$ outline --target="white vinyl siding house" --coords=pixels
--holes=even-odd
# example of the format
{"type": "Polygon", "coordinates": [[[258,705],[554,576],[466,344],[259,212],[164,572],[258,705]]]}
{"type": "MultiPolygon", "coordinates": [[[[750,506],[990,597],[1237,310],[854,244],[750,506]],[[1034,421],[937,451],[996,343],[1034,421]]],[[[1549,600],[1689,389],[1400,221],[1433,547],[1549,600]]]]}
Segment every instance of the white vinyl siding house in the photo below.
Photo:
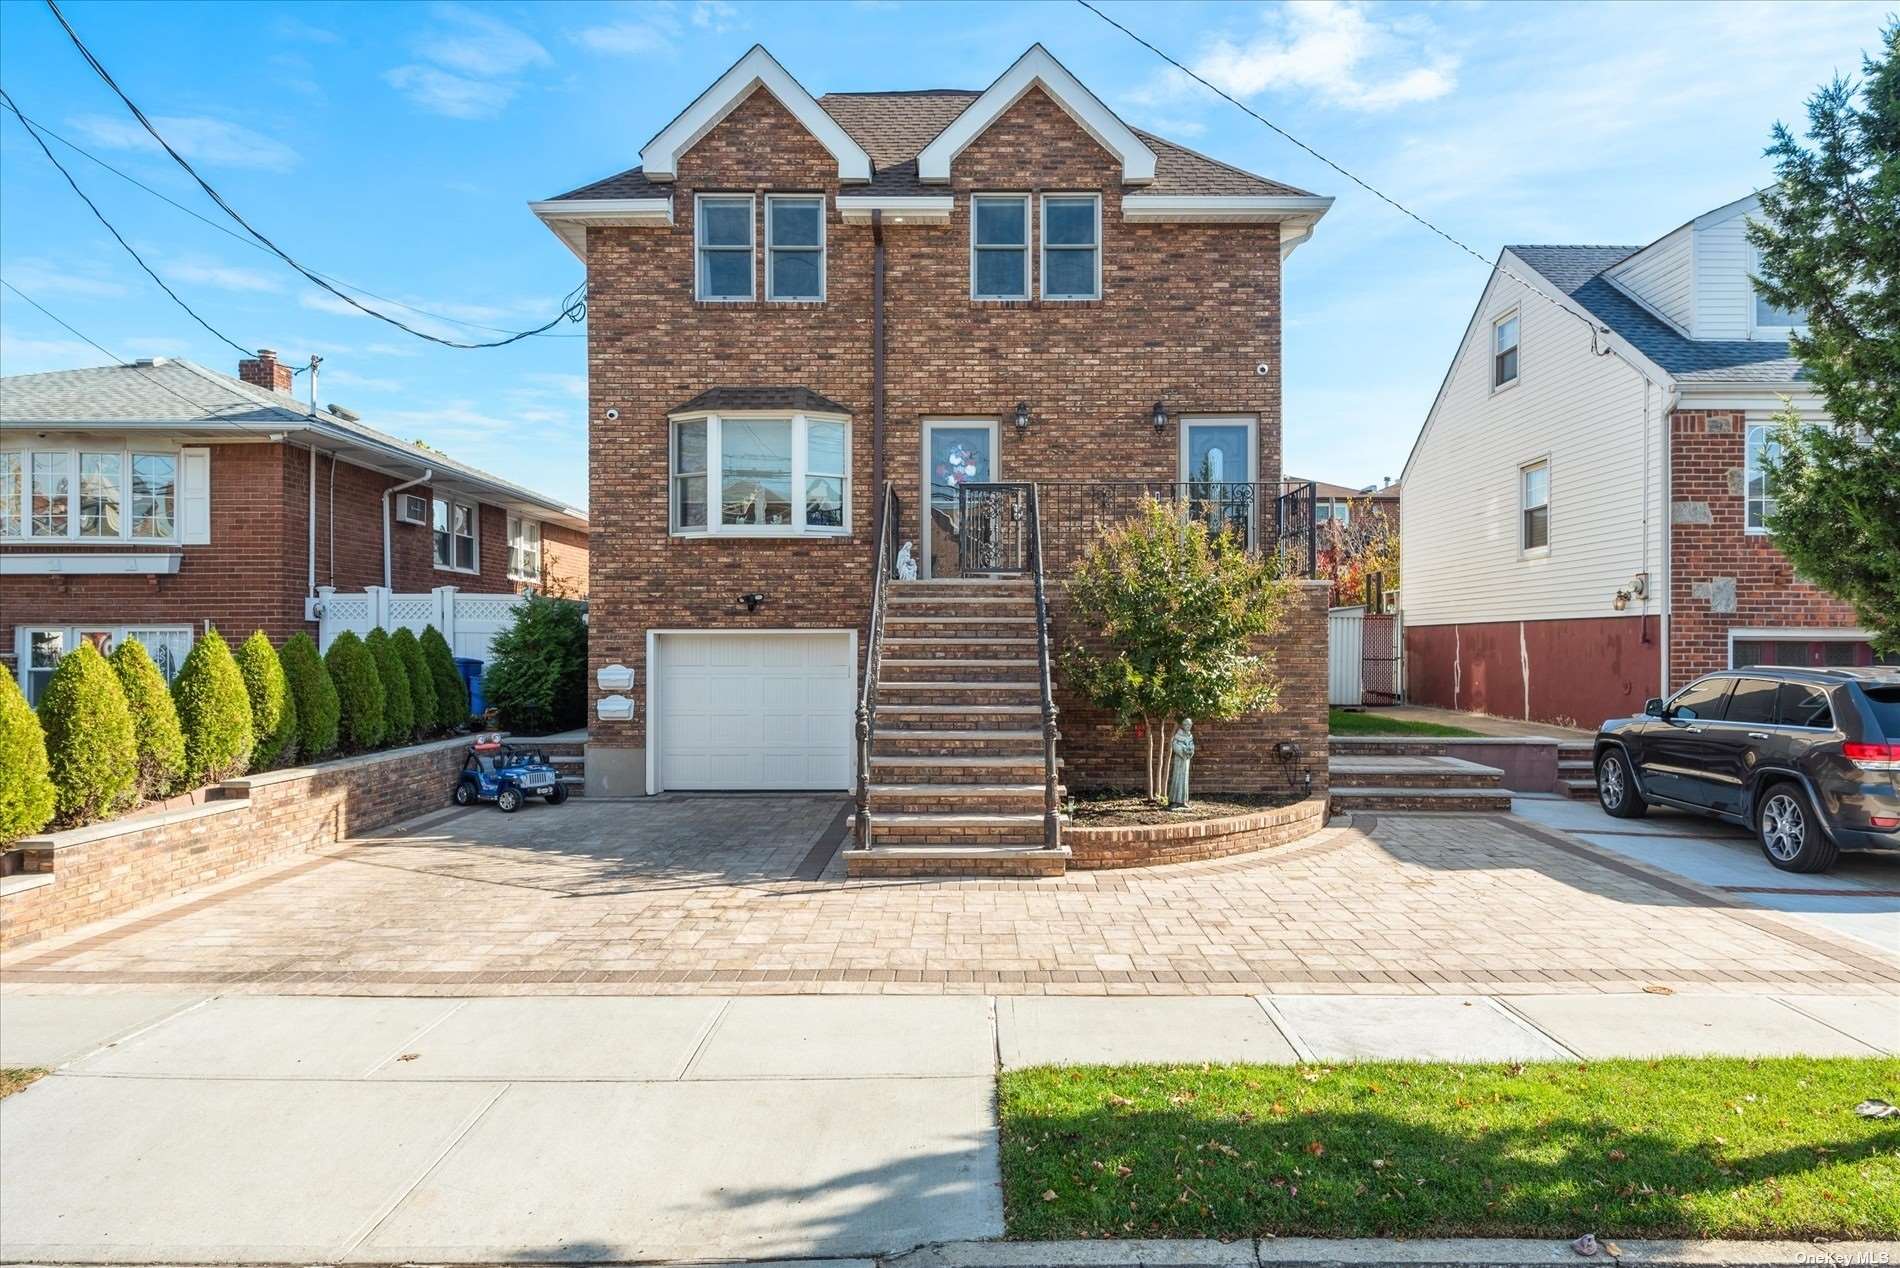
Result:
{"type": "MultiPolygon", "coordinates": [[[[1694,319],[1688,333],[1698,340],[1749,340],[1755,294],[1749,278],[1754,256],[1744,234],[1747,215],[1759,207],[1753,195],[1706,214],[1693,222],[1695,287],[1694,319]]],[[[1774,337],[1785,339],[1785,332],[1774,337]]]]}
{"type": "Polygon", "coordinates": [[[1685,224],[1608,271],[1608,276],[1656,313],[1685,331],[1693,325],[1695,302],[1693,256],[1694,224],[1685,224]]]}

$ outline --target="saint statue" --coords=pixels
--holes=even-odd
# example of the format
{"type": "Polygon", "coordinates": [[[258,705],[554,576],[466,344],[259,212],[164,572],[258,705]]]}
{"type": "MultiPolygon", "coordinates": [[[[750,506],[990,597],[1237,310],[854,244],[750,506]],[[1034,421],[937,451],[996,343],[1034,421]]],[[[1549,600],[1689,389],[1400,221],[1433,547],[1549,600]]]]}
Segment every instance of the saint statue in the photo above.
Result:
{"type": "Polygon", "coordinates": [[[1172,755],[1168,791],[1168,806],[1172,809],[1185,809],[1189,799],[1190,768],[1195,749],[1192,720],[1184,717],[1170,745],[1172,755]]]}
{"type": "Polygon", "coordinates": [[[905,581],[916,581],[918,574],[917,562],[913,554],[913,542],[904,541],[898,553],[895,566],[898,579],[905,581]]]}

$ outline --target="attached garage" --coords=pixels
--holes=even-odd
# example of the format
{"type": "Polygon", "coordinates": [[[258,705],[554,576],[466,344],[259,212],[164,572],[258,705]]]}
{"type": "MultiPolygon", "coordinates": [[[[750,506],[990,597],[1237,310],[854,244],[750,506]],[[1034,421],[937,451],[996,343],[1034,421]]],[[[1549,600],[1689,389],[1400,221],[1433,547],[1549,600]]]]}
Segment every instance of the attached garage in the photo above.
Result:
{"type": "Polygon", "coordinates": [[[654,632],[650,650],[649,756],[653,791],[848,790],[854,776],[855,636],[851,631],[738,633],[654,632]]]}

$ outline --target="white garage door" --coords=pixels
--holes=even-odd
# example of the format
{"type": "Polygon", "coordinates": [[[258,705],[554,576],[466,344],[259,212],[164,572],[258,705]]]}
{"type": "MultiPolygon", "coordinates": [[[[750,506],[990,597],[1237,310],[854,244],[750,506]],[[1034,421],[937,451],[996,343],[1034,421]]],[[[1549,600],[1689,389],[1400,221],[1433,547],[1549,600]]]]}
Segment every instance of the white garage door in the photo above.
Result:
{"type": "Polygon", "coordinates": [[[655,710],[660,790],[847,789],[853,785],[854,664],[849,634],[666,634],[658,637],[658,700],[655,710]]]}

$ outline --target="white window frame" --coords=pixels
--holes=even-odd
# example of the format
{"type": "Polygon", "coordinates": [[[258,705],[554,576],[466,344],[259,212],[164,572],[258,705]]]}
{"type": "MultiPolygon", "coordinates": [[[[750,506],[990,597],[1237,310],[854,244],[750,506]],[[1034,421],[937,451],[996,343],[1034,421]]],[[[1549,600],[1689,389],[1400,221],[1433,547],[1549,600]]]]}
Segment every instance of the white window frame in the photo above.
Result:
{"type": "Polygon", "coordinates": [[[852,472],[853,430],[851,419],[843,415],[768,410],[674,415],[669,420],[667,473],[669,536],[677,538],[732,537],[793,538],[851,536],[854,487],[852,472]],[[728,525],[722,523],[723,456],[721,450],[721,419],[792,423],[792,464],[791,473],[793,521],[790,525],[728,525]],[[809,430],[812,423],[836,423],[844,428],[843,506],[840,525],[808,527],[805,522],[809,460],[809,430]],[[706,526],[681,527],[678,492],[680,476],[676,474],[679,425],[704,422],[706,429],[706,526]]]}
{"type": "MultiPolygon", "coordinates": [[[[512,580],[529,584],[541,584],[543,572],[543,545],[544,539],[542,522],[535,518],[509,512],[506,521],[508,552],[508,566],[507,577],[512,580]],[[517,565],[517,551],[526,549],[525,543],[529,528],[533,530],[533,568],[521,571],[517,565]]],[[[476,547],[479,553],[479,536],[476,547]]]]}
{"type": "MultiPolygon", "coordinates": [[[[75,649],[81,633],[102,633],[109,634],[114,649],[135,633],[182,634],[186,640],[184,650],[187,655],[196,640],[197,632],[192,625],[173,622],[136,622],[121,624],[102,622],[77,622],[70,624],[56,625],[37,623],[18,625],[13,630],[16,682],[32,706],[38,704],[32,693],[30,679],[30,658],[32,635],[44,633],[58,633],[62,639],[62,656],[75,649]]],[[[182,667],[184,658],[181,654],[173,668],[175,674],[182,667]]],[[[166,677],[166,683],[170,684],[173,677],[166,677]]]]}
{"type": "Polygon", "coordinates": [[[1743,422],[1744,450],[1744,462],[1742,491],[1744,532],[1746,536],[1772,536],[1765,523],[1753,523],[1755,505],[1762,505],[1762,517],[1765,522],[1766,503],[1773,501],[1773,494],[1769,487],[1768,474],[1761,469],[1757,437],[1761,439],[1761,450],[1771,441],[1776,424],[1747,421],[1743,422]],[[1749,491],[1757,474],[1762,478],[1763,494],[1757,499],[1749,491]]]}
{"type": "Polygon", "coordinates": [[[1103,293],[1102,202],[1101,194],[1087,191],[1045,191],[1039,196],[1038,227],[1039,245],[1038,284],[1042,298],[1051,302],[1088,302],[1101,300],[1103,293]],[[1052,199],[1078,201],[1086,198],[1092,202],[1094,226],[1092,247],[1086,248],[1075,245],[1058,245],[1052,248],[1048,239],[1048,208],[1052,199]],[[1091,249],[1094,253],[1093,290],[1087,294],[1055,294],[1048,290],[1048,256],[1052,249],[1056,251],[1091,249]]]}
{"type": "Polygon", "coordinates": [[[36,544],[57,543],[88,548],[131,545],[176,546],[184,541],[184,451],[178,448],[140,447],[121,444],[9,446],[0,453],[19,462],[20,516],[16,532],[0,533],[0,541],[9,544],[36,544]],[[81,474],[84,455],[115,457],[119,464],[119,533],[111,536],[81,536],[81,474]],[[134,536],[133,464],[139,458],[163,458],[172,464],[172,533],[164,537],[134,536]],[[37,535],[32,530],[32,460],[35,455],[62,455],[67,462],[66,533],[37,535]]]}
{"type": "Polygon", "coordinates": [[[813,304],[826,302],[828,297],[828,206],[826,197],[821,193],[783,193],[765,195],[765,273],[766,297],[768,302],[794,304],[798,303],[813,304]],[[772,229],[776,205],[782,202],[815,202],[818,207],[818,240],[815,248],[802,246],[782,247],[774,245],[772,229]],[[816,296],[778,296],[775,290],[772,257],[777,250],[800,254],[816,253],[819,266],[819,288],[816,296]]]}
{"type": "Polygon", "coordinates": [[[431,500],[431,562],[434,570],[462,575],[480,575],[481,569],[480,504],[476,501],[434,493],[431,500]],[[468,509],[473,548],[473,567],[462,567],[454,564],[456,534],[454,530],[456,508],[468,509]],[[447,519],[450,543],[450,563],[444,564],[437,557],[435,551],[434,506],[438,503],[445,505],[448,511],[447,519]]]}
{"type": "Polygon", "coordinates": [[[1761,297],[1751,279],[1762,272],[1760,251],[1751,246],[1749,255],[1748,296],[1748,318],[1749,336],[1751,340],[1786,341],[1794,332],[1807,333],[1807,323],[1768,325],[1759,324],[1757,318],[1758,307],[1761,297]]]}
{"type": "Polygon", "coordinates": [[[1488,380],[1493,394],[1515,387],[1522,380],[1523,368],[1523,327],[1520,307],[1515,305],[1492,320],[1488,362],[1488,380]],[[1508,321],[1516,321],[1516,338],[1512,347],[1517,353],[1515,369],[1511,378],[1503,382],[1498,381],[1499,359],[1506,350],[1499,347],[1498,342],[1502,326],[1508,321]]]}
{"type": "Polygon", "coordinates": [[[697,303],[753,303],[757,298],[758,247],[757,204],[754,194],[695,193],[694,220],[694,250],[692,264],[694,275],[694,293],[697,303]],[[704,208],[708,202],[741,202],[747,205],[748,244],[745,249],[748,261],[747,290],[743,296],[711,296],[704,293],[704,271],[702,267],[702,255],[709,250],[735,253],[741,248],[730,246],[708,246],[704,240],[705,221],[704,208]]]}
{"type": "MultiPolygon", "coordinates": [[[[977,302],[1027,302],[1034,293],[1035,279],[1031,277],[1035,256],[1035,244],[1032,240],[1035,222],[1032,205],[1032,195],[1026,192],[984,191],[971,194],[969,224],[969,292],[971,300],[977,302]],[[979,246],[976,235],[978,222],[977,207],[981,201],[1019,201],[1023,208],[1024,240],[1022,247],[1023,270],[1022,289],[1020,293],[1007,295],[988,295],[979,293],[977,265],[979,246]]],[[[985,244],[1002,249],[1016,249],[1002,244],[985,244]]]]}
{"type": "Polygon", "coordinates": [[[1517,521],[1518,553],[1522,558],[1546,557],[1550,552],[1553,533],[1552,505],[1554,498],[1554,484],[1549,456],[1543,456],[1520,464],[1518,468],[1519,506],[1517,521]],[[1545,542],[1539,546],[1527,545],[1527,514],[1537,508],[1528,502],[1528,488],[1531,474],[1541,469],[1545,475],[1544,501],[1540,504],[1545,513],[1545,542]]]}

